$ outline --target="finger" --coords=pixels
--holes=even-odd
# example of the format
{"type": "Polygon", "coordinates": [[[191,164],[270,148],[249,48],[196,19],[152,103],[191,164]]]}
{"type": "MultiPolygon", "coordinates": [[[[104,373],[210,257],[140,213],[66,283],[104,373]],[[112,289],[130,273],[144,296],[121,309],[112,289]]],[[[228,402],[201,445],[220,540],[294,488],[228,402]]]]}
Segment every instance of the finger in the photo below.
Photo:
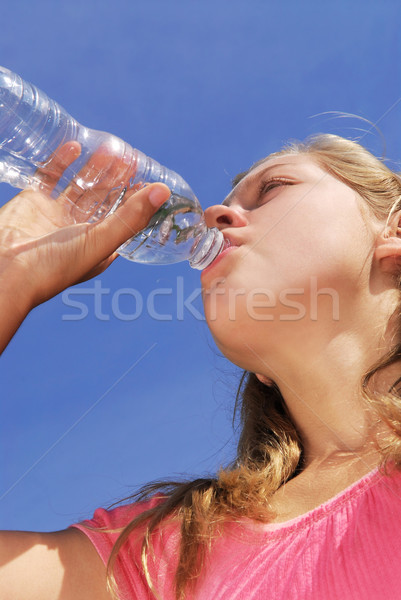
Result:
{"type": "Polygon", "coordinates": [[[90,208],[93,205],[99,204],[109,192],[111,187],[115,188],[123,185],[128,176],[127,171],[131,164],[122,157],[113,154],[114,150],[105,145],[101,146],[92,154],[87,162],[80,170],[63,193],[71,203],[77,204],[84,192],[88,195],[85,199],[85,206],[90,208]]]}
{"type": "Polygon", "coordinates": [[[45,164],[36,171],[36,178],[40,180],[43,186],[49,194],[53,190],[65,169],[73,163],[79,156],[81,152],[81,147],[79,143],[75,141],[71,141],[61,146],[53,153],[45,164]]]}
{"type": "Polygon", "coordinates": [[[169,189],[165,184],[155,183],[143,188],[128,198],[126,202],[119,207],[116,212],[105,219],[93,225],[88,233],[90,237],[96,252],[99,256],[99,261],[103,258],[110,255],[120,246],[130,238],[146,227],[153,215],[164,202],[167,201],[171,194],[169,189]]]}

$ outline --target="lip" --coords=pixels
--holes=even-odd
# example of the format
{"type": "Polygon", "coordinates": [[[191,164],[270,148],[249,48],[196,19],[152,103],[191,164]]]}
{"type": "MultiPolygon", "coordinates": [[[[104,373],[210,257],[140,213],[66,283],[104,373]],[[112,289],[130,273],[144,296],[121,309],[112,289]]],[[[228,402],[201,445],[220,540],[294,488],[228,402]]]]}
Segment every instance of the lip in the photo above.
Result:
{"type": "Polygon", "coordinates": [[[202,274],[207,272],[212,269],[215,265],[219,263],[221,259],[223,259],[227,254],[236,249],[240,246],[238,244],[232,240],[227,236],[224,236],[224,246],[225,246],[222,252],[220,252],[210,265],[203,269],[202,274]]]}

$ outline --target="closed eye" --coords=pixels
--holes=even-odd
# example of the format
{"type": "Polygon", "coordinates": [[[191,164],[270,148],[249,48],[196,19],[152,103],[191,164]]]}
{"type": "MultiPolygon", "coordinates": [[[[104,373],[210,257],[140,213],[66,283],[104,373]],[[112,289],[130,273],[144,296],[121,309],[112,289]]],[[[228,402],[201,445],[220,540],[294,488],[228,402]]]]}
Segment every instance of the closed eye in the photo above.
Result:
{"type": "Polygon", "coordinates": [[[271,178],[260,183],[259,190],[258,199],[259,201],[268,193],[272,190],[283,185],[290,185],[294,183],[294,182],[281,178],[271,178]]]}

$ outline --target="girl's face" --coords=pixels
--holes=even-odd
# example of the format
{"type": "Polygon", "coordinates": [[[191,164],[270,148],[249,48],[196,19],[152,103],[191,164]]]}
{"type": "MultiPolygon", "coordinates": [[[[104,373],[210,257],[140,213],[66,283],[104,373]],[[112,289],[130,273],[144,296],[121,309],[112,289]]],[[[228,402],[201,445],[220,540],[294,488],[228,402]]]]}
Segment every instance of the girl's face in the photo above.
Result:
{"type": "Polygon", "coordinates": [[[206,319],[217,344],[228,358],[245,369],[256,371],[261,366],[258,357],[273,353],[286,356],[293,350],[299,352],[299,343],[303,344],[306,353],[316,347],[317,341],[332,336],[352,318],[357,325],[358,317],[354,310],[367,309],[369,301],[369,277],[375,240],[380,225],[370,214],[362,198],[353,190],[320,168],[310,155],[300,154],[279,156],[265,161],[246,175],[236,186],[222,204],[207,208],[205,215],[208,226],[220,228],[231,246],[203,271],[201,278],[206,319]]]}

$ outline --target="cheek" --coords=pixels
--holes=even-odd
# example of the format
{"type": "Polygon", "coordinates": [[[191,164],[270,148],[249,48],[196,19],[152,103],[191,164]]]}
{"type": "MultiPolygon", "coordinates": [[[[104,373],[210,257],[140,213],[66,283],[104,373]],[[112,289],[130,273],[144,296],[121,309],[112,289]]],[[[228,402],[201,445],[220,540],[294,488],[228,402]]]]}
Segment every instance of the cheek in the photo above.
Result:
{"type": "Polygon", "coordinates": [[[342,238],[343,231],[335,231],[330,227],[325,238],[325,243],[318,248],[316,239],[296,233],[286,245],[281,244],[278,252],[270,244],[248,252],[232,266],[231,270],[204,294],[205,317],[218,345],[227,356],[226,346],[239,352],[245,338],[253,342],[266,333],[280,335],[288,328],[293,332],[318,320],[339,320],[339,314],[368,286],[369,268],[366,259],[366,246],[358,236],[350,243],[342,238]]]}
{"type": "Polygon", "coordinates": [[[266,231],[258,225],[253,232],[255,241],[249,252],[245,277],[253,273],[267,285],[274,285],[275,289],[288,285],[301,287],[308,284],[310,277],[317,277],[327,285],[340,278],[357,277],[372,246],[373,240],[367,229],[354,199],[333,197],[323,204],[319,199],[314,204],[300,203],[278,215],[271,211],[270,218],[270,228],[266,231]]]}

